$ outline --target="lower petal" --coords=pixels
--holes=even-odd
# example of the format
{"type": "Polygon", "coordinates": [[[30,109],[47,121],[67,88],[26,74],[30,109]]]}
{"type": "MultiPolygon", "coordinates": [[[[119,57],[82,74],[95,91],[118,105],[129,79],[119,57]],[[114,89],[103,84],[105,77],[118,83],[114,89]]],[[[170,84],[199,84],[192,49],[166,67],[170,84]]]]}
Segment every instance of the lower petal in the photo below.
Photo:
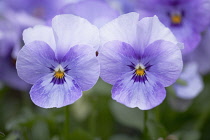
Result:
{"type": "Polygon", "coordinates": [[[54,84],[52,81],[53,74],[48,74],[37,81],[33,86],[30,91],[30,95],[33,102],[38,106],[45,108],[52,108],[54,107],[59,108],[73,103],[77,100],[82,96],[82,92],[80,88],[77,84],[72,78],[67,75],[66,77],[65,75],[65,80],[64,84],[54,84]]]}
{"type": "Polygon", "coordinates": [[[142,82],[135,82],[132,80],[132,76],[129,77],[130,74],[126,74],[119,80],[115,83],[112,89],[112,98],[118,102],[119,102],[127,106],[132,108],[137,107],[142,110],[148,110],[153,108],[159,105],[164,100],[166,96],[166,92],[164,88],[161,84],[153,82],[152,79],[147,79],[149,80],[144,83],[142,82]]]}

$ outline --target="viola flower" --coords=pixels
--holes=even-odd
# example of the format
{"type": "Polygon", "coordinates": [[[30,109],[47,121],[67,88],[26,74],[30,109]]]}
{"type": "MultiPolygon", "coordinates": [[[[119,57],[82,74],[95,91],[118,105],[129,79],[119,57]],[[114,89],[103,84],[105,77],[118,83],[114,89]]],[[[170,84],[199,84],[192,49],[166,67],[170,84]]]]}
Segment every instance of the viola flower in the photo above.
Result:
{"type": "Polygon", "coordinates": [[[174,91],[175,89],[175,94],[180,98],[187,100],[193,99],[194,98],[202,91],[203,87],[203,81],[201,76],[198,71],[198,65],[194,62],[187,62],[189,63],[185,63],[183,70],[183,71],[180,76],[176,83],[173,85],[174,91]]]}
{"type": "Polygon", "coordinates": [[[96,83],[99,76],[99,64],[94,52],[93,45],[98,44],[99,38],[99,32],[97,28],[86,20],[82,18],[72,15],[58,15],[52,19],[52,28],[50,27],[38,25],[33,28],[26,29],[23,33],[23,38],[25,45],[20,51],[17,60],[17,64],[16,66],[18,74],[22,79],[29,83],[33,85],[30,91],[30,95],[33,102],[37,105],[44,108],[61,107],[74,103],[77,100],[82,96],[82,91],[88,90],[96,83]]]}
{"type": "Polygon", "coordinates": [[[150,109],[160,104],[164,99],[166,95],[165,87],[169,86],[175,82],[181,73],[183,63],[180,49],[176,39],[169,29],[164,26],[158,19],[156,16],[149,18],[144,18],[139,21],[139,14],[135,13],[130,13],[121,16],[110,22],[100,29],[101,40],[102,44],[101,52],[98,57],[101,65],[101,78],[106,82],[113,85],[112,92],[112,98],[117,101],[131,108],[138,107],[139,109],[146,110],[150,109]]]}
{"type": "Polygon", "coordinates": [[[143,0],[139,1],[139,12],[141,16],[146,17],[150,16],[157,15],[162,23],[166,26],[169,27],[176,37],[178,41],[183,42],[185,47],[182,51],[184,55],[185,54],[186,54],[193,51],[198,45],[201,39],[201,32],[202,32],[206,29],[210,22],[210,1],[208,0],[146,0],[147,1],[143,0]]]}

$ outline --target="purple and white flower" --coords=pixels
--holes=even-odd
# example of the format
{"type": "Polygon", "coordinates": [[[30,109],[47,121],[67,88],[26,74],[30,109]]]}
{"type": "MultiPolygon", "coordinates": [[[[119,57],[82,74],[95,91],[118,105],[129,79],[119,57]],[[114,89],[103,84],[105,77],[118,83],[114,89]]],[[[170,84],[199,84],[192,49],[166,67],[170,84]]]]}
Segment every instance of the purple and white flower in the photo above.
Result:
{"type": "Polygon", "coordinates": [[[168,27],[169,27],[176,37],[178,41],[183,42],[185,47],[182,51],[184,55],[190,52],[191,52],[196,48],[199,43],[201,39],[201,32],[202,32],[206,29],[210,22],[210,1],[208,0],[140,0],[139,3],[139,12],[142,17],[146,17],[150,16],[157,15],[162,23],[168,27]]]}
{"type": "Polygon", "coordinates": [[[61,107],[74,103],[77,100],[82,96],[82,92],[91,88],[97,81],[99,77],[99,64],[94,52],[93,45],[98,44],[99,38],[99,32],[96,26],[92,25],[86,20],[82,18],[72,15],[59,15],[54,17],[52,21],[52,28],[50,27],[38,25],[33,28],[26,29],[23,34],[25,45],[20,51],[17,60],[17,66],[18,75],[24,80],[29,83],[33,85],[30,91],[30,95],[33,102],[37,105],[44,108],[61,107]]]}
{"type": "Polygon", "coordinates": [[[139,14],[135,13],[130,13],[121,16],[110,22],[100,29],[101,41],[103,46],[102,47],[98,57],[101,64],[101,78],[113,86],[112,91],[112,98],[117,101],[131,108],[138,107],[139,109],[146,110],[150,109],[160,104],[166,96],[166,92],[165,87],[169,86],[175,82],[181,73],[183,63],[179,44],[174,36],[169,29],[164,26],[158,19],[156,16],[149,18],[144,18],[139,21],[139,14]]]}

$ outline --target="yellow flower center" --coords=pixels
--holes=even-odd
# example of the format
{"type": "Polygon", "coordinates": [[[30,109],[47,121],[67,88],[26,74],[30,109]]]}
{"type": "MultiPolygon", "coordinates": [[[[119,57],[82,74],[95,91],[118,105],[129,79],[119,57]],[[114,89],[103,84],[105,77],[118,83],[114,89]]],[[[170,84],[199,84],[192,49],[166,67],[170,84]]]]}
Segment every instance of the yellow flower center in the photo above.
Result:
{"type": "Polygon", "coordinates": [[[57,71],[55,71],[54,77],[58,79],[62,79],[64,76],[64,72],[63,72],[59,70],[57,71]]]}
{"type": "Polygon", "coordinates": [[[182,21],[182,16],[179,14],[175,14],[171,15],[171,22],[174,24],[180,24],[182,21]]]}
{"type": "Polygon", "coordinates": [[[139,68],[137,69],[136,69],[135,73],[137,74],[135,75],[141,76],[145,75],[145,69],[139,68]]]}

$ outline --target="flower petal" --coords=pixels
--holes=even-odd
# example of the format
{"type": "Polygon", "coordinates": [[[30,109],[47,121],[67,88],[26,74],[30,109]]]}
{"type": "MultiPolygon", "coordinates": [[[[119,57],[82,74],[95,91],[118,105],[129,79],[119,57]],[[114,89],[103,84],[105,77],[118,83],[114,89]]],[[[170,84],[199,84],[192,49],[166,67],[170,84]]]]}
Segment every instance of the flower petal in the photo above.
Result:
{"type": "Polygon", "coordinates": [[[167,41],[159,40],[160,41],[156,41],[148,46],[145,50],[145,51],[142,57],[143,59],[144,64],[149,62],[149,63],[151,66],[148,72],[149,73],[150,73],[156,77],[156,81],[160,82],[164,87],[170,86],[172,84],[178,79],[182,70],[183,64],[182,59],[182,55],[180,50],[178,46],[172,43],[167,41]]]}
{"type": "Polygon", "coordinates": [[[184,69],[181,75],[180,74],[180,79],[186,81],[187,85],[181,85],[177,83],[174,84],[174,88],[176,92],[175,92],[177,96],[183,99],[192,99],[196,97],[202,90],[204,85],[202,79],[201,75],[199,75],[198,70],[198,66],[194,63],[191,62],[191,63],[186,64],[184,69]]]}
{"type": "Polygon", "coordinates": [[[160,83],[155,83],[149,76],[147,81],[145,83],[141,82],[134,82],[132,79],[132,73],[128,73],[124,75],[114,84],[114,85],[112,89],[112,98],[118,102],[119,102],[127,106],[132,108],[137,107],[142,110],[148,110],[153,108],[159,105],[164,100],[166,96],[166,92],[164,88],[160,83]]]}
{"type": "Polygon", "coordinates": [[[53,65],[54,66],[56,66],[55,61],[55,55],[53,51],[49,45],[44,42],[40,41],[35,41],[33,42],[28,44],[23,47],[20,51],[17,58],[16,66],[19,77],[27,82],[31,84],[33,84],[39,79],[45,75],[51,72],[49,68],[53,65]]]}
{"type": "Polygon", "coordinates": [[[95,51],[92,47],[84,45],[78,45],[71,48],[70,49],[64,58],[63,57],[62,63],[65,67],[66,65],[68,69],[71,69],[66,73],[74,79],[81,88],[83,92],[84,91],[87,90],[93,87],[97,81],[99,77],[100,71],[100,67],[97,57],[96,59],[95,51]]]}
{"type": "Polygon", "coordinates": [[[51,27],[41,25],[37,25],[32,28],[25,29],[23,32],[23,39],[25,44],[32,43],[30,42],[37,41],[42,41],[46,43],[55,51],[56,47],[53,31],[51,27]]]}
{"type": "Polygon", "coordinates": [[[100,30],[100,34],[101,40],[102,45],[110,41],[116,40],[124,42],[129,44],[132,46],[135,44],[136,40],[136,33],[137,23],[139,19],[139,14],[134,12],[126,14],[120,16],[112,21],[103,26],[100,30]]]}
{"type": "Polygon", "coordinates": [[[174,27],[175,28],[171,28],[171,30],[174,34],[176,36],[177,40],[184,43],[184,50],[183,48],[182,52],[184,55],[189,53],[193,51],[198,45],[201,39],[201,37],[200,33],[194,32],[191,28],[190,26],[189,28],[189,24],[185,23],[182,27],[178,28],[174,27]]]}
{"type": "Polygon", "coordinates": [[[30,91],[30,95],[33,102],[38,106],[45,108],[51,108],[55,107],[59,108],[73,103],[77,100],[82,96],[82,92],[80,88],[77,84],[71,77],[67,76],[66,75],[64,84],[55,84],[52,82],[53,74],[48,74],[37,81],[33,86],[30,91]]]}
{"type": "Polygon", "coordinates": [[[102,49],[101,50],[98,57],[99,60],[101,65],[101,73],[100,75],[103,80],[113,85],[121,76],[123,74],[127,72],[131,71],[129,64],[130,66],[132,61],[133,62],[137,61],[136,57],[137,57],[135,53],[133,48],[128,44],[123,42],[117,41],[112,41],[107,43],[106,43],[102,49]]]}
{"type": "Polygon", "coordinates": [[[137,37],[138,44],[134,46],[136,50],[138,50],[143,51],[145,47],[146,47],[152,43],[157,40],[162,40],[169,41],[175,44],[177,44],[178,43],[175,37],[172,32],[171,32],[169,28],[165,27],[159,20],[157,16],[153,16],[155,17],[146,17],[142,19],[138,22],[137,33],[137,37]]]}
{"type": "Polygon", "coordinates": [[[57,49],[58,57],[62,57],[68,52],[70,48],[76,45],[82,44],[92,46],[90,47],[95,47],[96,51],[98,49],[100,40],[99,39],[99,33],[98,28],[90,23],[85,19],[81,18],[77,16],[64,14],[65,15],[59,15],[55,16],[52,20],[52,28],[53,28],[57,46],[57,49]]]}

